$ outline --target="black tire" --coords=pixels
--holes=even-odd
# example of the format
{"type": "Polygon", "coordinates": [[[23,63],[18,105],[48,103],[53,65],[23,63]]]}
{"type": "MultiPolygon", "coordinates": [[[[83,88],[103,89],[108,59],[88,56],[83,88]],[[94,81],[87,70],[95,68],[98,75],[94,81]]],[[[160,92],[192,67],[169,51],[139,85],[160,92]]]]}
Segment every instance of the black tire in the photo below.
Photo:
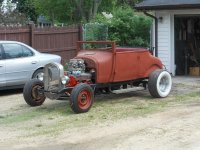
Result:
{"type": "Polygon", "coordinates": [[[72,91],[70,98],[70,105],[72,110],[76,113],[83,113],[88,112],[92,105],[94,100],[94,92],[90,85],[83,83],[81,83],[74,87],[74,89],[72,91]]]}
{"type": "Polygon", "coordinates": [[[43,89],[44,87],[44,83],[41,81],[37,79],[32,79],[30,80],[26,83],[24,87],[23,92],[24,99],[28,105],[33,106],[39,106],[43,104],[46,98],[44,94],[45,93],[40,93],[39,94],[38,89],[43,89]]]}
{"type": "Polygon", "coordinates": [[[172,81],[171,76],[167,71],[163,70],[159,70],[161,69],[157,70],[156,70],[150,74],[148,84],[148,88],[151,95],[156,98],[163,98],[168,96],[171,90],[172,85],[172,81]]]}
{"type": "Polygon", "coordinates": [[[43,81],[44,69],[39,69],[35,71],[32,77],[34,79],[35,78],[36,79],[40,79],[38,80],[43,81]]]}

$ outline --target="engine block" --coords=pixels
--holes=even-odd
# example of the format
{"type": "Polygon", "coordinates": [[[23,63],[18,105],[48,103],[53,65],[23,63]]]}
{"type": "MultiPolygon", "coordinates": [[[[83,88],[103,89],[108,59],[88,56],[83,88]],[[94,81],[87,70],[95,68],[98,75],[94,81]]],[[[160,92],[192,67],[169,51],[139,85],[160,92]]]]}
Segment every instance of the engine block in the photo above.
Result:
{"type": "Polygon", "coordinates": [[[68,70],[70,73],[71,74],[75,75],[76,76],[80,74],[85,72],[85,67],[84,60],[82,59],[70,59],[70,61],[68,65],[68,70]]]}
{"type": "Polygon", "coordinates": [[[68,70],[69,74],[75,76],[77,80],[81,81],[86,80],[90,80],[91,78],[91,73],[87,73],[85,72],[86,68],[86,66],[83,59],[71,59],[68,65],[68,70]]]}

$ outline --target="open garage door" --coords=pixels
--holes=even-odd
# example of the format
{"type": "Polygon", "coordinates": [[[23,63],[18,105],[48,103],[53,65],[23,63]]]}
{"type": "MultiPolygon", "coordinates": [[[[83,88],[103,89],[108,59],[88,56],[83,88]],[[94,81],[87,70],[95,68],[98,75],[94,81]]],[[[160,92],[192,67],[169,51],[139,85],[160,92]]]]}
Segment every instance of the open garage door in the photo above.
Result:
{"type": "Polygon", "coordinates": [[[178,15],[180,16],[175,16],[175,57],[176,71],[176,75],[200,75],[199,66],[200,68],[200,15],[178,15]]]}

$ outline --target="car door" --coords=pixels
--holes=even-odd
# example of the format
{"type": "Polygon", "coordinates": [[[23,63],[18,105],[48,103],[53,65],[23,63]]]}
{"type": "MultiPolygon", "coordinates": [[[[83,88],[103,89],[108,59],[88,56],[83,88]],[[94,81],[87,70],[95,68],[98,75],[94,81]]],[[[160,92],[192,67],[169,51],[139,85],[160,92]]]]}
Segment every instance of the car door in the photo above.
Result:
{"type": "Polygon", "coordinates": [[[29,48],[17,43],[4,43],[6,44],[2,44],[3,50],[5,54],[6,59],[5,64],[6,62],[6,85],[7,87],[12,86],[22,85],[26,83],[25,82],[31,78],[33,73],[36,69],[38,65],[38,61],[36,57],[34,56],[34,52],[32,52],[29,48]]]}
{"type": "Polygon", "coordinates": [[[135,51],[125,51],[123,52],[117,52],[115,56],[116,58],[115,73],[114,80],[115,82],[131,80],[136,79],[138,74],[139,60],[138,53],[135,51]]]}
{"type": "Polygon", "coordinates": [[[2,49],[0,44],[0,88],[6,87],[5,86],[6,82],[5,75],[5,60],[3,60],[2,49]]]}

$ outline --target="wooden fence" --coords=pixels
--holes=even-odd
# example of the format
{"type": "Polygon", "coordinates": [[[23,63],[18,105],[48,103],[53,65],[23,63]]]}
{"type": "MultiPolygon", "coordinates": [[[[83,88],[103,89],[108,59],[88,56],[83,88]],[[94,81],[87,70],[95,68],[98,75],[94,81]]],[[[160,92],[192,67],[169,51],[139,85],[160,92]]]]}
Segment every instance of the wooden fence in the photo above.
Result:
{"type": "Polygon", "coordinates": [[[58,27],[38,28],[37,28],[33,26],[28,26],[26,27],[0,27],[0,40],[9,40],[22,42],[26,44],[31,46],[41,52],[48,53],[56,54],[61,56],[62,58],[62,63],[65,64],[69,59],[74,57],[76,54],[76,44],[81,38],[81,28],[78,26],[62,27],[56,28],[58,27]]]}

